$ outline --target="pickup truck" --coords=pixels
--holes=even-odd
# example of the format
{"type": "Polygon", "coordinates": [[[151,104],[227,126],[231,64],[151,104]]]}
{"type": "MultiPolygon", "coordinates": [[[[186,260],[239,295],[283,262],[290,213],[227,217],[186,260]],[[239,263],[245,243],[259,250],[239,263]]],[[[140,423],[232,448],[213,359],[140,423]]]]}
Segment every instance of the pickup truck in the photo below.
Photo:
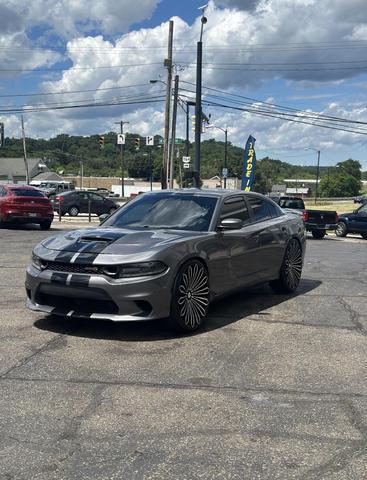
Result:
{"type": "Polygon", "coordinates": [[[349,233],[359,233],[362,237],[362,238],[367,240],[367,201],[354,211],[350,213],[345,213],[340,215],[336,230],[336,235],[339,237],[345,237],[349,233]]]}
{"type": "Polygon", "coordinates": [[[276,201],[283,210],[299,214],[303,220],[307,231],[310,231],[315,239],[322,239],[325,235],[327,230],[336,230],[339,218],[336,211],[312,210],[306,209],[302,198],[284,196],[278,198],[276,201]]]}

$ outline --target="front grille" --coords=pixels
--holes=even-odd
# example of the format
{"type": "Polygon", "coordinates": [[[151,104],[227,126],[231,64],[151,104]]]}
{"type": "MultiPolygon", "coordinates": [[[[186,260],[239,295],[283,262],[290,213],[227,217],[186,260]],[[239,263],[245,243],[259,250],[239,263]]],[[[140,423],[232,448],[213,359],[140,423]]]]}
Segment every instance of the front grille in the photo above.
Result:
{"type": "Polygon", "coordinates": [[[66,311],[64,312],[74,311],[83,314],[101,313],[110,314],[118,314],[118,306],[111,300],[102,300],[78,298],[71,298],[67,296],[62,296],[40,293],[37,298],[37,302],[43,305],[51,306],[60,311],[66,311]]]}
{"type": "Polygon", "coordinates": [[[83,265],[70,263],[52,262],[44,262],[44,269],[60,272],[70,273],[91,274],[103,274],[104,266],[92,265],[83,265]]]}
{"type": "Polygon", "coordinates": [[[35,300],[38,304],[51,306],[55,308],[60,312],[68,312],[72,310],[76,312],[88,314],[93,313],[103,313],[118,314],[118,306],[104,290],[96,288],[90,288],[74,287],[71,289],[67,286],[47,284],[40,284],[35,295],[35,300]]]}

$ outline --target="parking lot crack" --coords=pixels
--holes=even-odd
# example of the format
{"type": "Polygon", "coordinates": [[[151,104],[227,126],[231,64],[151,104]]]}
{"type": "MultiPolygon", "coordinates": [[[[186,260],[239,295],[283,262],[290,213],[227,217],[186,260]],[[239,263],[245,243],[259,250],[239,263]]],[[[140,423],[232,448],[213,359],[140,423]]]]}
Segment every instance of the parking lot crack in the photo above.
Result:
{"type": "Polygon", "coordinates": [[[22,367],[28,363],[32,359],[36,356],[46,351],[60,348],[58,344],[61,342],[61,349],[65,344],[64,340],[66,335],[70,333],[75,333],[77,329],[76,327],[72,332],[62,333],[57,335],[48,341],[39,348],[35,349],[31,354],[25,357],[12,366],[7,370],[0,375],[0,379],[8,376],[9,374],[17,369],[22,367]]]}
{"type": "Polygon", "coordinates": [[[342,297],[337,297],[337,299],[340,304],[348,314],[350,319],[353,324],[355,328],[355,330],[364,335],[366,336],[367,332],[364,326],[360,321],[360,317],[359,313],[352,308],[342,297]]]}
{"type": "Polygon", "coordinates": [[[103,401],[103,393],[107,386],[103,384],[96,384],[91,394],[91,398],[89,402],[82,412],[78,415],[71,418],[63,432],[57,440],[70,440],[72,441],[78,439],[78,433],[80,429],[81,425],[87,418],[92,416],[97,410],[103,401]]]}

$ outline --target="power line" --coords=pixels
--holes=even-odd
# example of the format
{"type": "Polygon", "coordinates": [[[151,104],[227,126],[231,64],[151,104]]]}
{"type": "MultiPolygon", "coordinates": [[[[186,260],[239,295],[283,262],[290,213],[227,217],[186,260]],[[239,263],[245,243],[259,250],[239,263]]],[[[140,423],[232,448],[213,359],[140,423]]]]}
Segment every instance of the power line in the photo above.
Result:
{"type": "Polygon", "coordinates": [[[17,108],[19,109],[0,110],[0,114],[28,113],[36,113],[54,110],[59,110],[80,108],[101,107],[127,105],[141,104],[160,103],[165,99],[161,96],[156,97],[151,97],[151,99],[147,99],[143,100],[138,99],[135,101],[126,101],[106,102],[94,103],[82,105],[73,105],[53,107],[48,107],[44,108],[40,107],[36,108],[29,108],[25,109],[17,108]]]}
{"type": "Polygon", "coordinates": [[[345,128],[340,128],[335,126],[327,125],[326,124],[307,121],[301,119],[291,118],[288,117],[284,114],[280,114],[277,112],[272,113],[266,112],[262,112],[255,109],[243,108],[202,100],[208,106],[214,106],[220,108],[229,109],[251,113],[257,115],[291,122],[304,124],[329,129],[345,132],[357,134],[367,135],[367,131],[363,131],[353,130],[345,128]]]}
{"type": "Polygon", "coordinates": [[[93,89],[80,90],[68,91],[58,91],[52,92],[36,93],[18,94],[0,95],[0,98],[24,97],[37,96],[60,95],[80,93],[96,92],[101,91],[107,91],[120,89],[127,88],[134,88],[142,86],[148,86],[148,83],[141,83],[143,84],[128,85],[116,87],[99,88],[93,89]]]}
{"type": "Polygon", "coordinates": [[[44,72],[63,71],[67,70],[68,72],[76,70],[93,70],[104,69],[119,68],[140,67],[158,65],[163,65],[163,62],[153,62],[149,63],[139,63],[135,64],[115,65],[104,66],[86,67],[56,68],[52,67],[48,68],[26,69],[0,69],[0,72],[44,72]]]}
{"type": "Polygon", "coordinates": [[[83,103],[88,103],[100,101],[119,101],[133,99],[139,98],[138,99],[150,98],[153,95],[148,92],[137,92],[136,94],[123,97],[110,97],[98,99],[90,99],[92,98],[77,100],[63,101],[47,103],[36,103],[29,105],[21,105],[17,106],[5,105],[0,105],[0,111],[3,109],[8,109],[12,108],[17,109],[23,109],[32,108],[36,106],[57,106],[65,104],[71,104],[73,105],[83,103]]]}
{"type": "MultiPolygon", "coordinates": [[[[348,123],[359,124],[363,125],[367,124],[367,122],[346,119],[341,117],[331,116],[301,109],[292,107],[288,107],[277,104],[272,103],[263,101],[255,98],[245,96],[224,91],[210,87],[204,86],[205,89],[209,91],[213,91],[221,94],[227,96],[245,100],[245,102],[236,101],[223,97],[216,97],[226,101],[230,101],[233,103],[246,103],[252,106],[255,103],[268,106],[272,108],[277,108],[283,110],[297,113],[301,113],[305,115],[319,119],[333,120],[348,123]]],[[[195,86],[193,82],[182,81],[182,83],[186,83],[190,85],[195,86]]],[[[187,90],[189,93],[195,93],[191,90],[187,90]]],[[[180,89],[183,91],[185,89],[180,89]]],[[[214,97],[214,95],[209,95],[214,97]]]]}

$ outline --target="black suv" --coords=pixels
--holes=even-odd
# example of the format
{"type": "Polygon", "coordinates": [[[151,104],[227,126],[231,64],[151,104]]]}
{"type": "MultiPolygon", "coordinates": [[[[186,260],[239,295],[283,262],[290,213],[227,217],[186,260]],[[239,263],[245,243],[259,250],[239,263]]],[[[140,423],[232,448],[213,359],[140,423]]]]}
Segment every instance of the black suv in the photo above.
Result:
{"type": "Polygon", "coordinates": [[[115,211],[119,206],[117,203],[110,199],[93,192],[79,191],[74,190],[58,194],[51,202],[55,211],[57,212],[61,211],[61,215],[65,215],[67,213],[71,216],[76,216],[80,213],[88,213],[100,215],[105,214],[109,214],[115,211]]]}
{"type": "Polygon", "coordinates": [[[339,221],[337,225],[336,232],[337,237],[345,237],[349,233],[359,233],[363,238],[367,240],[367,203],[365,203],[357,209],[350,213],[345,213],[339,216],[339,221]]]}

